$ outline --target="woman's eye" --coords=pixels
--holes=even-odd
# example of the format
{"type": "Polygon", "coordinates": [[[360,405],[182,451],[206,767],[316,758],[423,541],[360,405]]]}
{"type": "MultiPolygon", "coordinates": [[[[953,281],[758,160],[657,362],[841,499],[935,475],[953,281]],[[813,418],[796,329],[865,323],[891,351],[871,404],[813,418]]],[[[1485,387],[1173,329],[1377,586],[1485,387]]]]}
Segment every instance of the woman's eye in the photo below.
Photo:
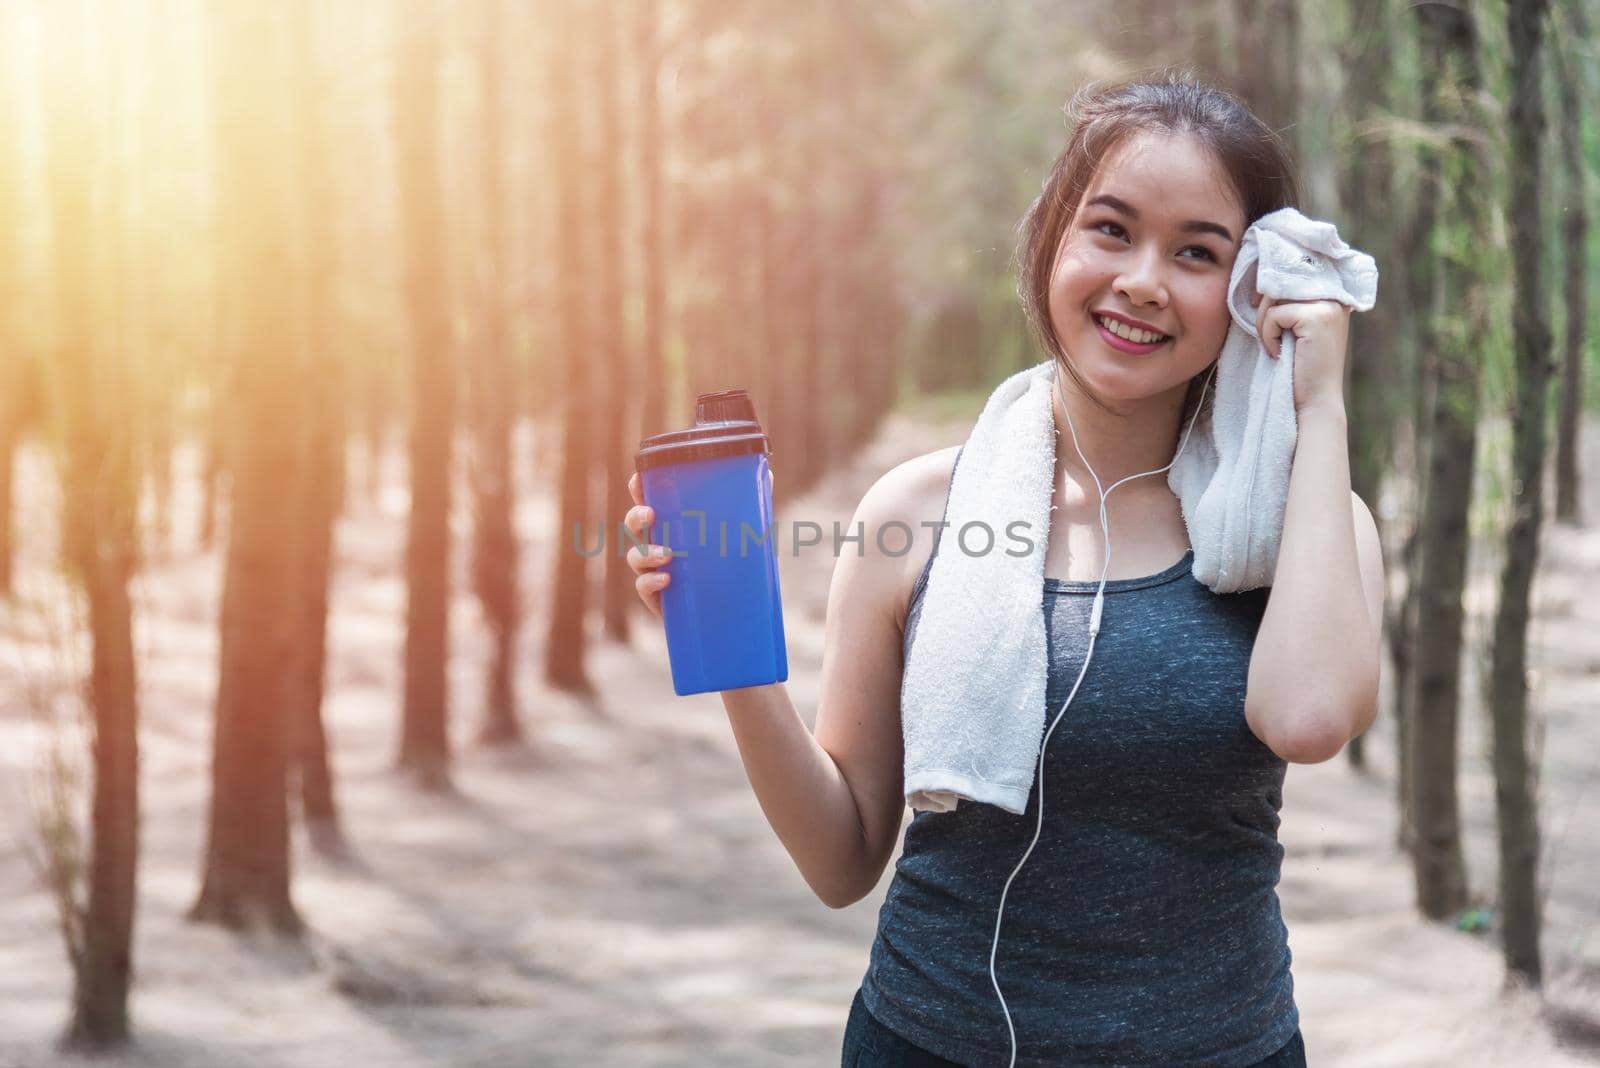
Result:
{"type": "MultiPolygon", "coordinates": [[[[1119,238],[1127,233],[1118,223],[1108,220],[1094,224],[1093,229],[1114,238],[1119,238]],[[1108,233],[1107,228],[1115,232],[1108,233]]],[[[1219,262],[1215,254],[1209,249],[1204,246],[1188,246],[1181,252],[1197,251],[1201,258],[1215,262],[1219,262]]]]}

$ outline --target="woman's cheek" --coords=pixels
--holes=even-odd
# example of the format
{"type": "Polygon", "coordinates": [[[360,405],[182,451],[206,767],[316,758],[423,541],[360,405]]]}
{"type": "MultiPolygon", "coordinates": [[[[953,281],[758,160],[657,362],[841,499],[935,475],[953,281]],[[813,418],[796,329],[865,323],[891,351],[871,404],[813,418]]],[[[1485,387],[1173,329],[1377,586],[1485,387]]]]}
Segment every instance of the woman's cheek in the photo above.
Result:
{"type": "Polygon", "coordinates": [[[1080,304],[1087,298],[1086,290],[1091,286],[1095,268],[1090,259],[1069,246],[1057,261],[1053,274],[1050,289],[1050,301],[1052,316],[1069,316],[1073,313],[1075,305],[1080,304]]]}
{"type": "Polygon", "coordinates": [[[1198,328],[1196,332],[1202,333],[1208,338],[1215,338],[1219,347],[1225,337],[1231,320],[1226,305],[1226,286],[1208,285],[1189,294],[1185,303],[1188,308],[1197,310],[1189,319],[1198,328]]]}

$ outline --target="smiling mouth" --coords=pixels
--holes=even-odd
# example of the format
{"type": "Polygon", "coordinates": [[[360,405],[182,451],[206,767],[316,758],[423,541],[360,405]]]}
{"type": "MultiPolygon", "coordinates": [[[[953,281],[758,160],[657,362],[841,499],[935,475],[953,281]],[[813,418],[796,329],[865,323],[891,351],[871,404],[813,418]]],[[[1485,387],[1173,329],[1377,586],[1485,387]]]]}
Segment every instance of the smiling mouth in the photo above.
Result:
{"type": "MultiPolygon", "coordinates": [[[[1111,328],[1110,321],[1098,315],[1091,314],[1091,318],[1094,322],[1103,339],[1111,346],[1125,352],[1140,353],[1152,352],[1171,339],[1171,335],[1154,335],[1154,340],[1136,341],[1118,334],[1111,328]]],[[[1153,332],[1139,330],[1131,332],[1143,338],[1151,338],[1153,332]]],[[[1117,329],[1127,329],[1124,324],[1116,323],[1117,329]]]]}

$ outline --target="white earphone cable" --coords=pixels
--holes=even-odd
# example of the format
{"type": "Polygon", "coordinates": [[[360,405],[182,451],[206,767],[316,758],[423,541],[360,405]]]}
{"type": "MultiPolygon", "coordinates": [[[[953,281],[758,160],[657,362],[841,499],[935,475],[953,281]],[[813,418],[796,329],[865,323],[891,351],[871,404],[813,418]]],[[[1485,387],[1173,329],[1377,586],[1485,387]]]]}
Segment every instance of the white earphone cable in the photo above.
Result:
{"type": "Polygon", "coordinates": [[[1204,403],[1207,390],[1217,367],[1213,364],[1203,384],[1200,396],[1174,458],[1161,468],[1124,477],[1105,490],[1079,444],[1069,408],[1061,392],[1059,365],[1052,369],[1053,389],[1060,398],[1075,450],[1094,481],[1099,499],[1099,515],[1105,549],[1101,574],[1091,611],[1086,655],[1068,696],[1041,742],[1038,767],[1038,808],[1036,828],[1033,838],[1018,864],[1006,881],[1000,899],[990,959],[990,977],[1005,1016],[1011,1043],[1011,1068],[1015,1068],[1017,1052],[1016,1036],[1007,1005],[996,976],[995,963],[1005,900],[1011,884],[1026,862],[1041,835],[1045,794],[1044,755],[1051,735],[1074,698],[1087,672],[1100,626],[1111,555],[1107,502],[1110,493],[1126,482],[1167,471],[1182,454],[1204,403]]]}

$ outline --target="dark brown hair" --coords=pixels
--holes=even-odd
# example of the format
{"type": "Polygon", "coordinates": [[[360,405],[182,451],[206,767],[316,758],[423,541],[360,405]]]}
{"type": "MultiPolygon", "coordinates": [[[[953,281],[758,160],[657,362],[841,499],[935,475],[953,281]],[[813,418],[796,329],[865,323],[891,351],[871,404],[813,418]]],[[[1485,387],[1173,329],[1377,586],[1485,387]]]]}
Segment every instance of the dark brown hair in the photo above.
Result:
{"type": "Polygon", "coordinates": [[[1203,84],[1188,70],[1168,69],[1155,76],[1109,84],[1093,82],[1078,90],[1064,107],[1072,132],[1048,173],[1039,194],[1020,223],[1016,259],[1019,295],[1027,320],[1048,353],[1092,396],[1064,354],[1050,322],[1049,287],[1059,245],[1103,159],[1132,136],[1146,132],[1188,135],[1208,150],[1227,176],[1243,209],[1246,227],[1271,211],[1300,203],[1298,184],[1286,144],[1233,93],[1203,84]]]}

